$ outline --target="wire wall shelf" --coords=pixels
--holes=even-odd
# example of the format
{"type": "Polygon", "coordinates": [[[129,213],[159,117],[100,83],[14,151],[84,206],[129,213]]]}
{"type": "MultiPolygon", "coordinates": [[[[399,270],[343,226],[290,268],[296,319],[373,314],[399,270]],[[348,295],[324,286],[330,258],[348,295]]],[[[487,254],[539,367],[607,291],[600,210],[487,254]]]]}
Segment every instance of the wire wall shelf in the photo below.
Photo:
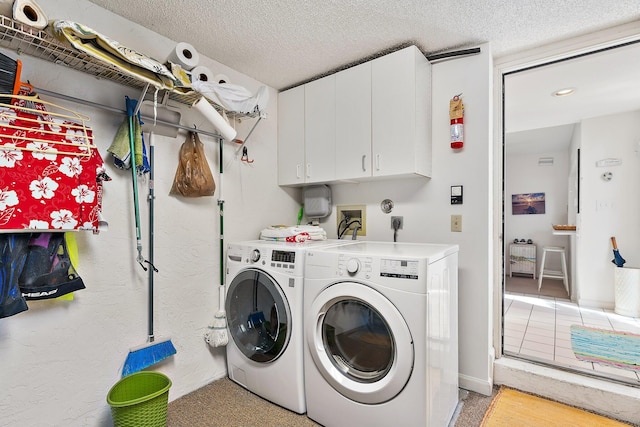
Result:
{"type": "MultiPolygon", "coordinates": [[[[44,60],[92,75],[98,79],[103,79],[115,82],[125,86],[140,89],[144,88],[146,83],[132,76],[123,73],[111,64],[99,60],[76,49],[72,46],[55,38],[49,31],[37,29],[25,24],[17,22],[8,17],[0,15],[0,46],[14,51],[19,55],[23,54],[44,60]]],[[[197,93],[187,94],[168,91],[168,98],[178,103],[190,106],[202,96],[197,93]]],[[[260,113],[247,114],[227,111],[217,104],[208,100],[220,113],[224,113],[229,118],[235,120],[258,117],[260,113]]]]}

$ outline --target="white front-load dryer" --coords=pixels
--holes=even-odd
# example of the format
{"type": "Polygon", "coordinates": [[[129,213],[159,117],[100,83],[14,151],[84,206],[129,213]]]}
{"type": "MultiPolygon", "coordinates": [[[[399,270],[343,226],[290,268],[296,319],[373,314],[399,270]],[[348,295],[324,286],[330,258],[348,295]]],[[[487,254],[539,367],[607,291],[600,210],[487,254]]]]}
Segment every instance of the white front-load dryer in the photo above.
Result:
{"type": "Polygon", "coordinates": [[[447,426],[458,403],[457,280],[458,245],[439,245],[380,242],[361,242],[350,246],[312,249],[306,253],[304,292],[305,335],[304,358],[305,386],[308,417],[327,427],[352,425],[357,426],[447,426]]]}
{"type": "Polygon", "coordinates": [[[254,393],[278,405],[301,414],[306,412],[304,389],[303,352],[303,290],[304,252],[310,248],[346,244],[350,242],[333,240],[292,243],[257,240],[229,244],[227,248],[226,265],[226,293],[225,306],[229,336],[227,347],[227,365],[229,378],[254,393]]]}

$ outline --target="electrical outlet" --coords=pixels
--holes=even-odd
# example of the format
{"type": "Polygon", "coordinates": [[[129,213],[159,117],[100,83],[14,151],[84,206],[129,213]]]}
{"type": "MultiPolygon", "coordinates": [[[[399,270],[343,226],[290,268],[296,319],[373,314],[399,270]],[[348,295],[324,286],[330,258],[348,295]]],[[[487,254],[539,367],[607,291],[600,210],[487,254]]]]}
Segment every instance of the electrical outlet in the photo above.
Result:
{"type": "Polygon", "coordinates": [[[451,215],[451,231],[454,232],[462,232],[462,215],[451,215]]]}
{"type": "Polygon", "coordinates": [[[396,227],[394,226],[397,221],[398,225],[397,229],[400,230],[403,228],[403,217],[401,216],[392,216],[391,219],[391,227],[392,229],[396,229],[396,227]]]}
{"type": "Polygon", "coordinates": [[[336,216],[338,233],[344,232],[342,236],[350,235],[357,226],[357,236],[366,236],[366,205],[350,205],[348,206],[337,206],[336,210],[337,215],[336,216]],[[347,229],[347,231],[344,231],[345,224],[350,224],[347,229]]]}

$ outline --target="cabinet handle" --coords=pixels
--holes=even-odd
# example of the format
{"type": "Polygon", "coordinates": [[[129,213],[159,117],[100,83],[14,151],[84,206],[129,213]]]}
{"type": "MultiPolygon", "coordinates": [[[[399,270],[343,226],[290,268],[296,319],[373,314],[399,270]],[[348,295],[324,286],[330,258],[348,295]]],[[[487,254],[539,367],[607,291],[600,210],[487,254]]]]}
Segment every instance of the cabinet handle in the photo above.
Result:
{"type": "Polygon", "coordinates": [[[376,170],[378,170],[378,172],[381,168],[381,156],[380,154],[376,154],[375,161],[376,166],[376,170]]]}
{"type": "Polygon", "coordinates": [[[306,176],[307,178],[311,178],[311,164],[309,163],[307,163],[306,168],[306,176]]]}
{"type": "Polygon", "coordinates": [[[366,156],[367,155],[362,155],[362,171],[365,172],[366,172],[365,162],[366,156]]]}
{"type": "Polygon", "coordinates": [[[300,179],[302,178],[301,173],[301,166],[302,165],[298,164],[296,166],[296,179],[300,179]]]}

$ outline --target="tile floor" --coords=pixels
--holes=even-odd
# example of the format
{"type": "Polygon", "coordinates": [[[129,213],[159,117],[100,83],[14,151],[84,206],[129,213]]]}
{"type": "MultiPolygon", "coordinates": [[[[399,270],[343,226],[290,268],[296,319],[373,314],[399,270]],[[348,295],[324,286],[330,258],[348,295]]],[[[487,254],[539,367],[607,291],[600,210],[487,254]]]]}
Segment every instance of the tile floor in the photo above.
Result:
{"type": "Polygon", "coordinates": [[[611,310],[587,308],[580,307],[566,299],[550,297],[510,293],[505,293],[504,298],[504,353],[579,370],[584,370],[597,375],[601,375],[614,379],[640,385],[640,371],[635,371],[610,367],[595,363],[577,360],[571,348],[570,325],[575,324],[618,331],[624,331],[640,334],[640,318],[632,318],[618,315],[611,310]]]}

